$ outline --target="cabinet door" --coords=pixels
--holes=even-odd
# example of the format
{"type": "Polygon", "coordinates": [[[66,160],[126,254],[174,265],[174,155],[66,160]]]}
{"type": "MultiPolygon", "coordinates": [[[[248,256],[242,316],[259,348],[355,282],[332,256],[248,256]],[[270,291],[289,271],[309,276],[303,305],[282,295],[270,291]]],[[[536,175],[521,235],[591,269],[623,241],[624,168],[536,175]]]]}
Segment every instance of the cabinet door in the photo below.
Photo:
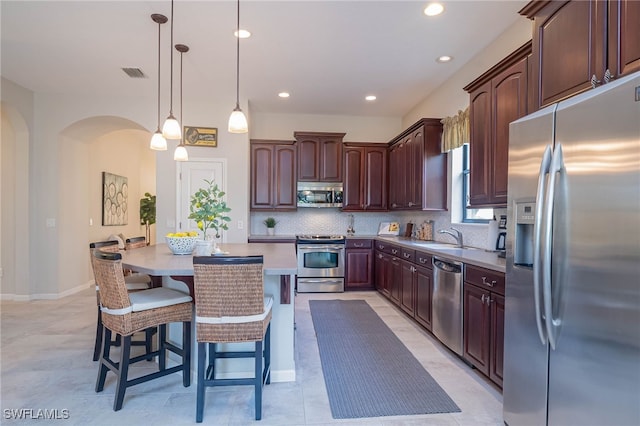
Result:
{"type": "Polygon", "coordinates": [[[605,1],[584,1],[576,0],[567,2],[551,2],[537,14],[534,20],[533,51],[533,82],[540,82],[536,107],[540,108],[570,96],[591,88],[591,78],[595,75],[598,80],[602,80],[607,60],[605,53],[606,27],[605,1]]]}
{"type": "Polygon", "coordinates": [[[423,147],[425,160],[423,185],[422,190],[422,210],[437,210],[439,211],[447,209],[447,197],[448,153],[441,153],[441,146],[442,126],[439,120],[435,123],[424,124],[424,142],[423,147]]]}
{"type": "Polygon", "coordinates": [[[296,181],[296,169],[297,151],[295,146],[291,145],[277,145],[274,147],[275,167],[273,180],[274,186],[273,190],[274,198],[274,208],[280,210],[294,210],[297,208],[296,181]]]}
{"type": "Polygon", "coordinates": [[[504,322],[505,298],[492,292],[490,305],[491,315],[491,339],[490,362],[489,377],[502,388],[503,380],[503,365],[504,343],[504,322]]]}
{"type": "Polygon", "coordinates": [[[401,284],[402,276],[402,269],[401,260],[395,256],[391,256],[390,265],[387,277],[387,284],[389,291],[389,298],[394,304],[399,305],[400,301],[401,284]]]}
{"type": "Polygon", "coordinates": [[[364,165],[365,172],[363,193],[364,199],[364,209],[370,211],[387,211],[387,149],[385,145],[381,147],[366,148],[365,152],[364,165]]]}
{"type": "Polygon", "coordinates": [[[271,209],[274,202],[273,186],[272,181],[272,176],[274,167],[273,150],[273,146],[269,145],[258,144],[252,145],[250,150],[251,154],[251,209],[271,209]]]}
{"type": "Polygon", "coordinates": [[[491,81],[488,81],[470,94],[470,194],[469,204],[473,206],[490,204],[490,177],[492,149],[491,151],[492,128],[491,103],[492,99],[491,90],[491,81]]]}
{"type": "Polygon", "coordinates": [[[364,191],[366,178],[365,173],[365,148],[361,147],[347,147],[344,151],[344,160],[343,205],[342,209],[346,211],[349,210],[362,210],[365,204],[364,199],[364,191]]]}
{"type": "Polygon", "coordinates": [[[369,290],[373,288],[372,272],[373,270],[373,250],[369,249],[352,249],[346,249],[345,290],[369,290]]]}
{"type": "Polygon", "coordinates": [[[320,175],[318,166],[319,150],[319,140],[312,138],[307,137],[303,138],[297,139],[298,160],[298,181],[320,181],[320,175]]]}
{"type": "Polygon", "coordinates": [[[376,289],[385,296],[389,298],[388,279],[390,267],[390,257],[386,254],[380,251],[376,251],[375,268],[375,277],[376,289]]]}
{"type": "MultiPolygon", "coordinates": [[[[509,130],[509,123],[527,114],[527,57],[523,59],[492,79],[492,92],[493,98],[492,103],[493,135],[491,154],[491,168],[489,172],[491,186],[489,193],[489,202],[495,205],[507,205],[508,164],[509,130]]],[[[471,150],[476,149],[473,144],[471,150]]],[[[471,171],[473,177],[473,168],[471,171]]]]}
{"type": "Polygon", "coordinates": [[[343,143],[341,138],[333,137],[325,137],[320,138],[319,151],[319,169],[320,173],[319,177],[319,181],[328,182],[342,182],[342,155],[343,143]]]}
{"type": "Polygon", "coordinates": [[[424,159],[423,151],[424,139],[424,126],[420,126],[417,130],[412,133],[405,141],[405,154],[406,162],[404,166],[406,177],[405,181],[407,188],[405,195],[404,208],[412,210],[420,210],[422,206],[423,169],[424,159]]]}
{"type": "Polygon", "coordinates": [[[405,201],[407,188],[406,184],[405,145],[402,141],[392,146],[390,152],[390,168],[389,202],[391,210],[403,209],[405,201]]]}
{"type": "Polygon", "coordinates": [[[405,261],[401,261],[400,294],[399,300],[401,309],[413,317],[415,308],[414,301],[414,283],[415,285],[414,275],[415,267],[411,262],[405,261]]]}
{"type": "Polygon", "coordinates": [[[432,297],[433,287],[432,283],[433,273],[433,269],[417,266],[415,274],[415,288],[416,292],[415,301],[415,318],[417,322],[430,331],[432,327],[431,323],[432,315],[432,297]]]}
{"type": "Polygon", "coordinates": [[[464,328],[463,337],[463,355],[465,359],[475,366],[487,376],[489,371],[490,331],[490,311],[488,305],[484,302],[490,293],[465,282],[464,289],[464,314],[463,318],[464,328]]]}
{"type": "Polygon", "coordinates": [[[608,63],[610,71],[616,78],[640,70],[640,2],[636,0],[609,0],[608,45],[609,58],[608,63]]]}

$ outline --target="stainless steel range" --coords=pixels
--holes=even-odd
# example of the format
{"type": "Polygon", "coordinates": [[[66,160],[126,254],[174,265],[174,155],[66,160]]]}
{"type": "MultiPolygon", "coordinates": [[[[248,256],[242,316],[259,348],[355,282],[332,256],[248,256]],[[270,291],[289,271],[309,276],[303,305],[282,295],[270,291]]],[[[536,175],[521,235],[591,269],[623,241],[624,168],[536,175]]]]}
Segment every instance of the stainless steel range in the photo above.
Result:
{"type": "Polygon", "coordinates": [[[296,235],[298,269],[297,267],[297,292],[344,292],[345,254],[345,236],[341,235],[296,235]]]}

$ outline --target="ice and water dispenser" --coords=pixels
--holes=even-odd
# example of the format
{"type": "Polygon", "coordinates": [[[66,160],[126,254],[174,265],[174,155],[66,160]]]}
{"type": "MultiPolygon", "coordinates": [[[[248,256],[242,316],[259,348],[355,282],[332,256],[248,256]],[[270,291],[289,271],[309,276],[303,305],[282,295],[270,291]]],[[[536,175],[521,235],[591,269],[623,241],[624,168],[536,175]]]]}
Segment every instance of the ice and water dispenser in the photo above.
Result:
{"type": "Polygon", "coordinates": [[[520,266],[533,267],[534,246],[535,202],[522,202],[516,204],[514,251],[514,264],[520,266]]]}

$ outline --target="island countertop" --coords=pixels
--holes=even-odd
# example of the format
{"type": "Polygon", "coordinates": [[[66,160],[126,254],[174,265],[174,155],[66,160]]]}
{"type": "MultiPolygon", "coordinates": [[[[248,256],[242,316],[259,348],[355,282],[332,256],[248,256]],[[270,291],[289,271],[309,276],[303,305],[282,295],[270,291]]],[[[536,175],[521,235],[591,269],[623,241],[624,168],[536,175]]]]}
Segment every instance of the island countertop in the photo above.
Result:
{"type": "MultiPolygon", "coordinates": [[[[158,244],[122,252],[122,262],[124,267],[134,269],[139,272],[154,275],[166,275],[186,276],[193,275],[193,261],[191,255],[174,255],[166,244],[158,244]]],[[[242,243],[227,243],[218,245],[226,255],[235,256],[264,255],[264,275],[295,275],[297,271],[295,244],[261,243],[246,244],[242,243]]]]}

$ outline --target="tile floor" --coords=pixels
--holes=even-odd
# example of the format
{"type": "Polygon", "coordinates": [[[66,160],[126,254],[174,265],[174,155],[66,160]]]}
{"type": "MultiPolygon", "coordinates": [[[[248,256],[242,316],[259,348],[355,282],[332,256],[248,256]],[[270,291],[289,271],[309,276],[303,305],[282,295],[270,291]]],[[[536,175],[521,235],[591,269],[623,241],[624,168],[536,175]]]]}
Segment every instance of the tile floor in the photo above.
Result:
{"type": "MultiPolygon", "coordinates": [[[[502,395],[496,387],[470,368],[374,291],[337,294],[300,294],[295,297],[297,382],[273,383],[264,390],[262,425],[313,425],[336,424],[359,425],[502,425],[502,395]],[[351,420],[335,420],[331,416],[309,309],[308,299],[365,299],[459,406],[462,413],[370,418],[351,420]]],[[[195,423],[195,385],[184,389],[179,373],[128,388],[122,411],[112,412],[115,383],[113,374],[109,374],[104,391],[97,395],[94,391],[98,365],[91,360],[95,327],[95,294],[89,290],[55,301],[1,302],[0,370],[1,424],[34,424],[33,420],[15,421],[8,410],[21,408],[38,409],[59,410],[60,417],[68,412],[68,420],[38,420],[36,424],[79,425],[189,425],[195,423]]],[[[220,425],[242,425],[254,423],[252,387],[208,388],[203,424],[220,425]]],[[[134,367],[140,373],[150,368],[143,362],[134,367]]]]}

